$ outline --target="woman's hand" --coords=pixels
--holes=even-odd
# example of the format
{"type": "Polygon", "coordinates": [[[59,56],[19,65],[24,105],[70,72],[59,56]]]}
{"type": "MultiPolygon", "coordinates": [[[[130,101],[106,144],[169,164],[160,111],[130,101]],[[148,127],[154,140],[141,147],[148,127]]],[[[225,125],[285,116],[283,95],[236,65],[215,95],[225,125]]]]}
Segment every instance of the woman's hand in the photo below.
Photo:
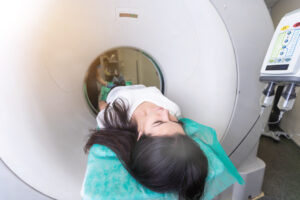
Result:
{"type": "Polygon", "coordinates": [[[98,103],[98,106],[100,111],[106,108],[107,104],[105,101],[100,100],[98,103]]]}

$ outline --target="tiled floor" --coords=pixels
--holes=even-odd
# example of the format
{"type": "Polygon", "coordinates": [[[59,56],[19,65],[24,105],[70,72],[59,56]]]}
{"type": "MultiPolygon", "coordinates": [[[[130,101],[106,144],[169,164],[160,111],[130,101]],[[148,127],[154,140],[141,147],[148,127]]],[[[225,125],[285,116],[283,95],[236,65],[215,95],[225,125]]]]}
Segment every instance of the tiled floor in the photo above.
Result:
{"type": "Polygon", "coordinates": [[[300,147],[296,145],[293,141],[282,137],[280,142],[275,142],[270,138],[262,136],[259,147],[258,153],[258,157],[265,161],[266,167],[265,176],[263,186],[263,191],[266,195],[261,200],[300,200],[300,147]]]}

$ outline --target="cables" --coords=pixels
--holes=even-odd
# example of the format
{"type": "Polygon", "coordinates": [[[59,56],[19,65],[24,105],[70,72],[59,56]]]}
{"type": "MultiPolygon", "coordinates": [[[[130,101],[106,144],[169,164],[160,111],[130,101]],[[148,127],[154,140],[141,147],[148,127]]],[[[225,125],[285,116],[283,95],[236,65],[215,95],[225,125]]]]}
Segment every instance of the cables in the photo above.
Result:
{"type": "Polygon", "coordinates": [[[229,157],[236,151],[241,144],[241,143],[245,142],[244,141],[248,136],[254,127],[261,116],[262,115],[259,115],[254,123],[247,133],[242,139],[232,152],[229,154],[229,157]]]}
{"type": "Polygon", "coordinates": [[[268,122],[268,124],[278,124],[281,120],[283,116],[284,112],[285,111],[280,111],[280,114],[277,121],[273,122],[268,122]]]}

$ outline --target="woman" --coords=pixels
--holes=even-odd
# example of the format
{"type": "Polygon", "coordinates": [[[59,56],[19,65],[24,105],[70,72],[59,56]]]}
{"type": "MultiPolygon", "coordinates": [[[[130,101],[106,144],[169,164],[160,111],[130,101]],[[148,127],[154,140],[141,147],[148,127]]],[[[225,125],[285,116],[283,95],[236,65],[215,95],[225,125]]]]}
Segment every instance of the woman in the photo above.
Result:
{"type": "Polygon", "coordinates": [[[138,182],[152,190],[158,192],[178,192],[180,199],[199,199],[203,194],[208,165],[207,159],[197,143],[190,138],[185,133],[181,123],[178,120],[181,114],[179,107],[173,102],[168,99],[155,87],[146,87],[142,85],[135,85],[131,86],[119,86],[112,89],[107,98],[107,102],[99,102],[100,111],[97,117],[97,122],[100,129],[93,132],[88,141],[85,147],[86,153],[93,144],[100,144],[108,147],[115,152],[125,168],[138,182]]]}

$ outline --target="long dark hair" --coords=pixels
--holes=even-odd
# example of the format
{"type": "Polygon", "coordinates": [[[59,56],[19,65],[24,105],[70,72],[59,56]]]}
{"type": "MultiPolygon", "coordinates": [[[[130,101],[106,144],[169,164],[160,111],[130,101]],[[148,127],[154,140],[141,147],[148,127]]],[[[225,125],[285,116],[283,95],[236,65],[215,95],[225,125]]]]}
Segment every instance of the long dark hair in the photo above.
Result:
{"type": "Polygon", "coordinates": [[[138,131],[136,122],[129,119],[128,114],[128,108],[122,100],[118,99],[106,107],[104,115],[104,120],[105,128],[100,130],[93,130],[84,148],[86,154],[93,144],[97,144],[104,145],[111,149],[117,156],[128,172],[140,183],[151,190],[162,193],[167,192],[178,192],[179,196],[179,200],[185,199],[190,200],[199,200],[204,191],[205,181],[208,171],[208,163],[205,155],[196,142],[186,135],[179,134],[175,134],[171,136],[148,136],[144,133],[137,141],[138,135],[138,131]]]}

